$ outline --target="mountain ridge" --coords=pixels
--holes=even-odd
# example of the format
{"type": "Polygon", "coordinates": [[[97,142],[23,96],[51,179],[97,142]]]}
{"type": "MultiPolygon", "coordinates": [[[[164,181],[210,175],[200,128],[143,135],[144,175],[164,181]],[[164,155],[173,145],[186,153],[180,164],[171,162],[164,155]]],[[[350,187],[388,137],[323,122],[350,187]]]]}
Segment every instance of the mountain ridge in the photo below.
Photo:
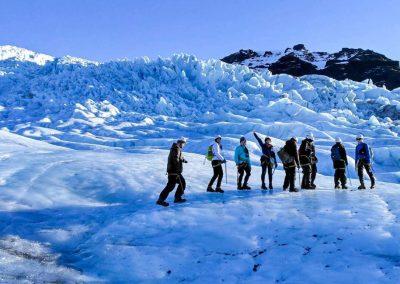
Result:
{"type": "Polygon", "coordinates": [[[375,85],[382,87],[384,86],[391,90],[400,87],[400,68],[399,61],[390,59],[384,55],[369,49],[355,48],[342,48],[340,51],[332,53],[324,52],[312,52],[307,49],[304,44],[297,44],[291,48],[287,48],[283,51],[269,51],[259,52],[249,49],[246,50],[242,49],[239,52],[233,53],[221,59],[224,62],[232,64],[238,64],[247,66],[252,69],[260,71],[267,69],[274,74],[287,74],[299,77],[305,75],[324,75],[337,80],[341,80],[350,79],[359,82],[366,80],[371,79],[375,85]]]}

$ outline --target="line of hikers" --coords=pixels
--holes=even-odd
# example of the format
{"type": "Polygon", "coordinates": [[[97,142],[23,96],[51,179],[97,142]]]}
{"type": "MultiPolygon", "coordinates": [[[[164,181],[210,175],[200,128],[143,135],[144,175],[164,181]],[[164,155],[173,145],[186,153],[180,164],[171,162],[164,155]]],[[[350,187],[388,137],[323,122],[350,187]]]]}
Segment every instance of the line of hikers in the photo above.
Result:
{"type": "MultiPolygon", "coordinates": [[[[283,190],[289,189],[290,192],[297,192],[300,190],[295,187],[296,171],[302,169],[303,176],[301,182],[301,189],[316,189],[315,180],[317,172],[317,165],[318,161],[315,150],[314,141],[314,137],[312,133],[308,134],[301,142],[299,149],[297,149],[298,137],[291,137],[280,150],[275,153],[271,138],[267,136],[264,141],[253,131],[254,136],[258,142],[262,150],[262,155],[260,159],[262,171],[261,176],[261,190],[273,189],[273,175],[275,170],[278,166],[276,156],[280,157],[285,173],[285,177],[283,185],[283,190]],[[266,186],[265,179],[268,171],[268,189],[266,186]]],[[[182,150],[187,143],[187,138],[182,137],[175,142],[171,147],[169,155],[167,168],[168,182],[160,194],[156,204],[163,206],[169,206],[168,202],[165,201],[170,193],[178,185],[175,195],[174,203],[182,203],[186,201],[183,197],[186,185],[185,179],[182,175],[183,167],[183,163],[187,163],[183,155],[182,150]]],[[[211,163],[213,171],[213,175],[207,187],[207,192],[225,193],[221,186],[224,173],[222,165],[225,165],[225,173],[226,171],[226,160],[222,154],[222,138],[219,134],[214,140],[214,143],[208,147],[206,157],[211,163]],[[216,186],[214,190],[213,186],[216,180],[216,186]]],[[[372,151],[364,141],[364,136],[360,134],[356,137],[357,145],[355,151],[355,155],[356,169],[359,177],[360,185],[357,189],[366,189],[364,181],[363,170],[365,169],[371,181],[370,189],[375,188],[375,179],[372,168],[372,151]]],[[[249,151],[246,145],[247,142],[245,137],[240,137],[240,144],[236,148],[234,154],[234,159],[237,169],[237,190],[250,190],[248,183],[251,173],[251,164],[249,151]]],[[[334,178],[334,183],[335,189],[347,189],[346,185],[347,181],[346,171],[348,164],[346,150],[340,138],[338,137],[331,149],[331,157],[335,171],[334,178]]]]}

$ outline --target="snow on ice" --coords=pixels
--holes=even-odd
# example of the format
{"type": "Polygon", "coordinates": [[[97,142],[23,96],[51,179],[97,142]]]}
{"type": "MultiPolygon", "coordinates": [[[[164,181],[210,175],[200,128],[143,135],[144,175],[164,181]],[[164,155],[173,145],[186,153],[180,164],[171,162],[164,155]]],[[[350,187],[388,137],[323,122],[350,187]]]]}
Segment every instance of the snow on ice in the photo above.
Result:
{"type": "Polygon", "coordinates": [[[246,67],[226,64],[216,60],[203,61],[189,55],[176,55],[165,58],[99,63],[71,57],[55,58],[16,47],[4,46],[0,48],[0,246],[0,281],[51,282],[126,282],[160,281],[296,283],[395,283],[400,281],[399,210],[400,153],[399,122],[400,90],[389,91],[369,83],[338,81],[322,76],[295,77],[254,72],[246,67]],[[253,130],[271,136],[277,149],[293,134],[301,138],[308,132],[314,132],[319,160],[318,190],[292,194],[282,191],[283,172],[280,166],[276,172],[274,192],[238,192],[234,190],[236,175],[232,157],[240,135],[247,136],[254,166],[250,182],[254,189],[259,186],[260,169],[257,164],[260,149],[252,136],[253,130]],[[374,151],[374,168],[379,182],[375,191],[334,191],[329,149],[339,135],[348,149],[353,188],[357,184],[353,161],[354,137],[362,132],[374,151]],[[169,145],[180,136],[190,137],[184,154],[189,162],[183,169],[187,184],[187,204],[165,208],[156,207],[154,203],[166,180],[165,169],[169,145]],[[212,170],[208,163],[203,164],[206,148],[217,133],[223,136],[224,154],[228,159],[228,184],[224,195],[206,194],[205,189],[212,170]]]}

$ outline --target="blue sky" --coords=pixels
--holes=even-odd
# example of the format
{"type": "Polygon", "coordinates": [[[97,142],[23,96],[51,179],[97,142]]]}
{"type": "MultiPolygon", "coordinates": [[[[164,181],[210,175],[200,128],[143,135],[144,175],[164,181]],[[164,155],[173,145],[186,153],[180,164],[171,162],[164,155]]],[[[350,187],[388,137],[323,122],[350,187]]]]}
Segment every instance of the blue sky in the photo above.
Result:
{"type": "Polygon", "coordinates": [[[325,1],[321,0],[283,0],[221,1],[145,0],[141,1],[115,0],[31,0],[0,0],[0,45],[10,44],[57,56],[69,55],[102,61],[118,58],[133,58],[145,55],[150,57],[167,56],[179,52],[194,54],[201,58],[219,58],[243,48],[251,48],[257,50],[274,50],[292,46],[297,43],[304,43],[310,50],[321,51],[336,51],[343,47],[359,47],[373,49],[395,59],[400,59],[400,5],[399,1],[346,0],[325,1]]]}

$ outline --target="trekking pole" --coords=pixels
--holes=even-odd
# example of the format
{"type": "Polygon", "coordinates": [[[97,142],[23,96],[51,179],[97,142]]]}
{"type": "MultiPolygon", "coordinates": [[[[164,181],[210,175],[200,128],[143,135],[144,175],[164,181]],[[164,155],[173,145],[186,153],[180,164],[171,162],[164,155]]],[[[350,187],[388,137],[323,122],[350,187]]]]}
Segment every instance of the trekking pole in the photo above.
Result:
{"type": "Polygon", "coordinates": [[[348,166],[346,165],[347,174],[349,179],[350,186],[352,187],[352,183],[351,178],[349,174],[348,166]]]}
{"type": "Polygon", "coordinates": [[[228,175],[226,161],[225,163],[225,170],[226,184],[228,184],[228,176],[227,178],[228,175]]]}
{"type": "Polygon", "coordinates": [[[301,189],[301,183],[300,179],[301,179],[300,171],[298,168],[299,182],[299,186],[301,189]]]}

